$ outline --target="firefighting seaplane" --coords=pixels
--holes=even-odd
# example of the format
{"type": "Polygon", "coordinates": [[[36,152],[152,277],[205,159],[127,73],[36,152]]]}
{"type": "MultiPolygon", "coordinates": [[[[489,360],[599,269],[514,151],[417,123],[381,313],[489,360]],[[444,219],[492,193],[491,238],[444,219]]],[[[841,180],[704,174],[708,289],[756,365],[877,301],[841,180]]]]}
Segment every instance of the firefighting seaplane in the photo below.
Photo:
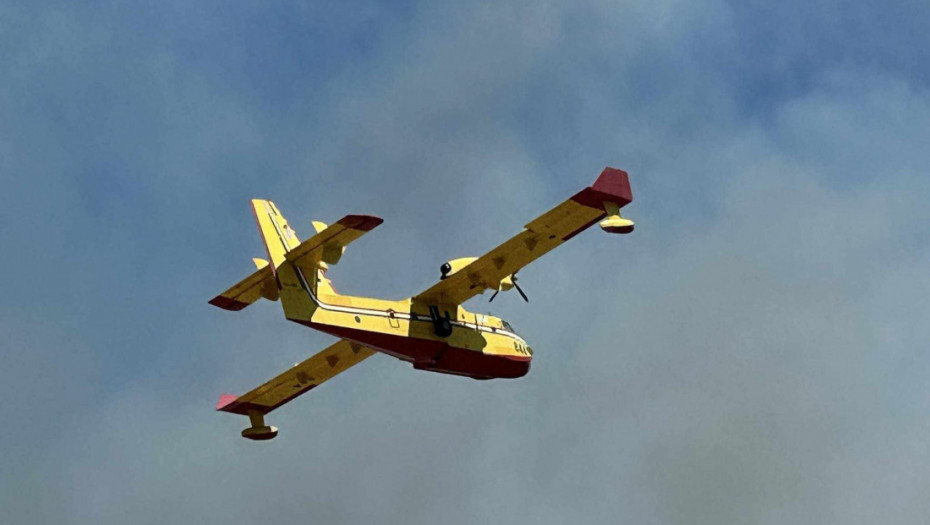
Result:
{"type": "Polygon", "coordinates": [[[274,439],[279,429],[265,424],[265,415],[379,352],[411,363],[415,369],[482,379],[523,377],[529,371],[533,350],[503,318],[469,312],[461,304],[473,297],[493,289],[492,301],[498,293],[514,289],[528,302],[527,296],[518,284],[517,271],[597,223],[604,232],[622,234],[633,232],[634,222],[621,216],[620,209],[633,200],[627,172],[607,167],[593,183],[526,225],[521,232],[481,257],[456,258],[441,265],[439,282],[413,297],[397,301],[337,294],[325,270],[339,261],[348,245],[383,222],[379,217],[351,214],[330,225],[313,221],[314,235],[303,242],[272,201],[257,199],[250,201],[269,259],[253,259],[258,270],[208,302],[216,307],[238,312],[261,298],[281,302],[286,319],[341,338],[335,343],[242,396],[221,394],[216,410],[249,416],[251,426],[242,431],[242,437],[254,440],[274,439]]]}

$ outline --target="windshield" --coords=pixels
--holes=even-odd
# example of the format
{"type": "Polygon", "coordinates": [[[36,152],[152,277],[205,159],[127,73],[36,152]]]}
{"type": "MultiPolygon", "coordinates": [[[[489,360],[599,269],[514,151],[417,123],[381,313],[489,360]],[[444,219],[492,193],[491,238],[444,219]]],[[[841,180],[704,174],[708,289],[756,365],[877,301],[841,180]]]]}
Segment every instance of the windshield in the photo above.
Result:
{"type": "Polygon", "coordinates": [[[502,324],[504,329],[512,333],[516,334],[516,332],[510,323],[505,320],[501,319],[502,324]]]}

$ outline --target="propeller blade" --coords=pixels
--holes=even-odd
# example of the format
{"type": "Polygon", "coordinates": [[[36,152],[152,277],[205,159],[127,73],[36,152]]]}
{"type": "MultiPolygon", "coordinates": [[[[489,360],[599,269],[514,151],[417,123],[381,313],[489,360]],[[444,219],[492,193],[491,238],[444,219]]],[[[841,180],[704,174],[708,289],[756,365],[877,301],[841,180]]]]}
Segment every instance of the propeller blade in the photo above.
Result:
{"type": "Polygon", "coordinates": [[[496,290],[493,295],[490,297],[489,302],[492,302],[494,299],[498,294],[500,290],[496,290]]]}
{"type": "Polygon", "coordinates": [[[514,281],[514,286],[520,294],[527,304],[529,301],[527,296],[524,292],[516,282],[515,278],[514,281]]]}

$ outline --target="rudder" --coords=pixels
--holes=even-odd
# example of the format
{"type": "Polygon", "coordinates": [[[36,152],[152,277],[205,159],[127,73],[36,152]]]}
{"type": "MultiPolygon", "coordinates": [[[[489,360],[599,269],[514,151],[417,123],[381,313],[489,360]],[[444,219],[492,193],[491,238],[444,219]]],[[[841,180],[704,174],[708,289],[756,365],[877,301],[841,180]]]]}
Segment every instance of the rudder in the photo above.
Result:
{"type": "Polygon", "coordinates": [[[299,245],[300,241],[296,233],[291,227],[272,201],[261,199],[252,199],[251,204],[266,251],[271,262],[272,272],[276,273],[277,268],[284,262],[287,252],[299,245]]]}

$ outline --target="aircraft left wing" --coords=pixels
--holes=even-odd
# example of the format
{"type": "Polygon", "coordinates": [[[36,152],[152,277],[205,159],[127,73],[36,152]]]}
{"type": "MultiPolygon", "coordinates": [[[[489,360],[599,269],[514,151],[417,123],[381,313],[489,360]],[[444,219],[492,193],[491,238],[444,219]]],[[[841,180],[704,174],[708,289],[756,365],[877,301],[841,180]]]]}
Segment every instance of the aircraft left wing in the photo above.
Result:
{"type": "Polygon", "coordinates": [[[264,384],[241,396],[222,394],[215,410],[251,416],[266,414],[304,393],[309,391],[333,377],[373,355],[376,351],[356,343],[343,339],[275,377],[264,384]]]}
{"type": "Polygon", "coordinates": [[[528,224],[523,231],[413,298],[413,301],[433,305],[458,305],[488,289],[497,289],[502,280],[560,245],[607,216],[609,208],[615,212],[633,200],[627,172],[608,167],[604,169],[593,185],[584,189],[528,224]]]}

